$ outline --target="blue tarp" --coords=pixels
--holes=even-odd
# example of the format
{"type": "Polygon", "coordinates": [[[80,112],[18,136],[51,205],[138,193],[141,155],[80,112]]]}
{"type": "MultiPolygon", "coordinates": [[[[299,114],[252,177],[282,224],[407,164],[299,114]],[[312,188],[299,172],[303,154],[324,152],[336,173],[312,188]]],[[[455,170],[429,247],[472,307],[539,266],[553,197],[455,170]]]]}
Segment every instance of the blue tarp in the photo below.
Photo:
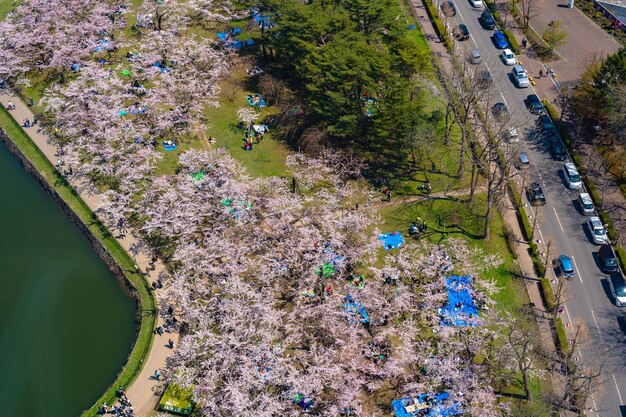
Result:
{"type": "Polygon", "coordinates": [[[467,318],[479,316],[479,311],[474,301],[473,296],[472,280],[470,276],[451,276],[446,278],[446,285],[448,293],[448,304],[441,309],[440,313],[442,317],[441,325],[446,326],[476,326],[476,322],[467,320],[467,318]]]}
{"type": "Polygon", "coordinates": [[[399,231],[395,231],[397,232],[393,232],[385,234],[379,234],[379,240],[381,240],[385,249],[388,250],[398,248],[404,244],[404,240],[402,236],[399,231]]]}
{"type": "Polygon", "coordinates": [[[162,143],[166,151],[168,151],[175,150],[177,147],[176,143],[174,143],[171,145],[166,145],[166,141],[162,142],[162,143]]]}
{"type": "Polygon", "coordinates": [[[255,11],[253,15],[253,17],[259,25],[260,27],[263,21],[263,26],[267,29],[268,29],[274,26],[274,24],[271,20],[271,16],[261,16],[259,12],[255,11]]]}
{"type": "Polygon", "coordinates": [[[458,402],[452,402],[446,403],[446,401],[449,397],[449,393],[445,392],[442,392],[432,396],[434,398],[427,411],[424,408],[425,414],[419,414],[420,409],[410,412],[405,408],[408,406],[415,405],[415,400],[417,400],[417,404],[427,404],[427,400],[428,394],[421,394],[415,398],[405,398],[392,401],[392,407],[396,417],[447,417],[458,416],[462,414],[458,402]]]}
{"type": "Polygon", "coordinates": [[[254,40],[250,39],[242,41],[233,38],[241,33],[241,28],[233,28],[229,31],[225,32],[218,32],[217,35],[218,39],[223,42],[226,46],[238,49],[254,44],[254,40]]]}
{"type": "Polygon", "coordinates": [[[310,411],[313,406],[314,402],[312,399],[298,393],[291,396],[291,401],[292,399],[293,403],[299,406],[304,410],[306,411],[310,411]]]}
{"type": "Polygon", "coordinates": [[[363,323],[369,323],[369,317],[367,312],[365,308],[359,303],[354,301],[351,295],[347,295],[345,298],[345,303],[343,304],[343,308],[347,315],[349,322],[353,320],[358,316],[360,316],[359,321],[363,323]]]}
{"type": "Polygon", "coordinates": [[[258,106],[259,108],[267,106],[265,101],[261,96],[257,94],[257,95],[259,98],[258,102],[255,103],[253,99],[255,97],[248,95],[246,98],[247,102],[252,106],[258,106]]]}
{"type": "Polygon", "coordinates": [[[94,48],[95,52],[105,51],[111,48],[112,46],[111,41],[105,38],[101,38],[98,43],[94,48]]]}
{"type": "Polygon", "coordinates": [[[408,25],[408,30],[415,30],[416,28],[417,27],[413,24],[409,24],[411,25],[408,25]]]}
{"type": "Polygon", "coordinates": [[[172,70],[171,69],[170,67],[165,67],[162,62],[156,62],[151,65],[154,67],[160,69],[161,73],[168,73],[172,70]]]}

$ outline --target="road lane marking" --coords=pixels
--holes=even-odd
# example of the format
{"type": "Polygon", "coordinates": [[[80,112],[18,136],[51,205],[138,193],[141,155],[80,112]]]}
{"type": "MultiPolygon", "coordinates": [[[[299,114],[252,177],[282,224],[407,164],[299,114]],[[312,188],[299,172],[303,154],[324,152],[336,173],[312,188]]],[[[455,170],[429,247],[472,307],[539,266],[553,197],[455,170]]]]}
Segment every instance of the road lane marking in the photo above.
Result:
{"type": "Polygon", "coordinates": [[[620,402],[623,406],[624,403],[622,399],[622,398],[617,382],[614,374],[612,374],[612,376],[614,380],[615,385],[618,395],[620,402]]]}
{"type": "Polygon", "coordinates": [[[591,310],[591,313],[596,327],[599,333],[600,338],[602,339],[602,334],[599,328],[595,315],[593,310],[591,310]]]}
{"type": "Polygon", "coordinates": [[[583,283],[583,281],[579,270],[576,264],[574,256],[571,256],[572,262],[573,263],[577,273],[579,277],[580,282],[583,283]]]}
{"type": "Polygon", "coordinates": [[[562,232],[564,232],[564,230],[561,223],[560,219],[556,211],[555,207],[553,207],[554,212],[557,219],[559,225],[562,232]]]}
{"type": "MultiPolygon", "coordinates": [[[[563,303],[568,320],[568,321],[571,325],[572,321],[572,320],[569,313],[566,303],[563,303]]],[[[558,280],[558,277],[557,278],[558,280]]]]}
{"type": "Polygon", "coordinates": [[[503,94],[501,93],[503,92],[498,93],[500,94],[504,103],[507,107],[508,109],[509,107],[509,106],[503,94]]]}

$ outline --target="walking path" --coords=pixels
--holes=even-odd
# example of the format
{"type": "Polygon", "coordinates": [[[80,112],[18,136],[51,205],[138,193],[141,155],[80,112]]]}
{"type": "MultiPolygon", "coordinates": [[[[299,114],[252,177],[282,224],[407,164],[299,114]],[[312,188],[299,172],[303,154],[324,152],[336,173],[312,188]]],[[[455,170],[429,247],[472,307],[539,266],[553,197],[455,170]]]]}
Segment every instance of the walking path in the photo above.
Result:
{"type": "MultiPolygon", "coordinates": [[[[173,339],[176,347],[178,345],[179,335],[175,330],[165,332],[162,336],[156,335],[148,356],[144,360],[143,369],[131,386],[126,388],[126,394],[132,405],[137,416],[141,417],[146,416],[156,407],[163,385],[163,380],[154,380],[154,371],[159,370],[163,375],[167,356],[173,351],[167,346],[168,339],[173,339]]],[[[165,270],[164,264],[157,259],[153,268],[149,268],[152,255],[146,251],[147,247],[141,243],[133,232],[116,237],[120,244],[131,256],[135,260],[136,264],[146,276],[150,284],[155,283],[165,270]]],[[[50,141],[49,136],[37,126],[23,129],[54,166],[58,160],[58,148],[50,141]]],[[[89,186],[87,182],[78,178],[66,177],[92,211],[97,214],[102,198],[98,191],[89,186]]],[[[0,95],[0,103],[6,108],[9,100],[17,107],[9,112],[20,125],[25,118],[33,122],[34,115],[30,108],[16,95],[5,92],[0,95]]],[[[158,307],[160,306],[164,290],[158,290],[154,292],[158,307]]],[[[157,326],[164,327],[165,321],[163,314],[159,314],[157,321],[157,326]]]]}

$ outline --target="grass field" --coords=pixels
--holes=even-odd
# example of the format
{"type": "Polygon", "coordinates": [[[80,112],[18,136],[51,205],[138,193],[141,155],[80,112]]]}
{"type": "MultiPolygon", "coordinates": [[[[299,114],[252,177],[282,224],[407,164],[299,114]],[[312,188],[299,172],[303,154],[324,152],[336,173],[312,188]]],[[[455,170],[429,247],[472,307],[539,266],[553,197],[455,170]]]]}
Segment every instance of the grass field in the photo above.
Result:
{"type": "Polygon", "coordinates": [[[90,232],[101,244],[123,270],[127,279],[131,284],[139,302],[140,325],[134,345],[125,365],[114,382],[90,410],[86,411],[83,416],[94,416],[101,402],[114,403],[115,389],[120,386],[128,387],[140,372],[143,365],[143,360],[149,352],[153,341],[153,331],[156,320],[156,302],[144,277],[139,274],[135,273],[135,263],[128,254],[89,208],[76,192],[64,179],[13,119],[2,105],[0,108],[0,126],[46,181],[77,216],[90,232]]]}

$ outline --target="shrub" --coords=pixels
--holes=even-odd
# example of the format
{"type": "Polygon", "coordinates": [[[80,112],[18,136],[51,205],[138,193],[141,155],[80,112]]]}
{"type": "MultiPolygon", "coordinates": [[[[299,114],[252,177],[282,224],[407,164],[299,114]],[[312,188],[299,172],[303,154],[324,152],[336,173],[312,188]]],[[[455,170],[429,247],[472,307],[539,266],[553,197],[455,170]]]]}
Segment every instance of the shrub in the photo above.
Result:
{"type": "Polygon", "coordinates": [[[556,307],[556,301],[550,281],[546,278],[541,278],[540,283],[541,292],[545,306],[548,311],[553,311],[556,307]]]}
{"type": "Polygon", "coordinates": [[[521,53],[521,47],[510,30],[506,29],[501,30],[507,39],[511,47],[511,49],[516,55],[520,55],[521,53]]]}
{"type": "Polygon", "coordinates": [[[438,11],[436,7],[432,2],[432,0],[425,0],[427,10],[430,17],[434,23],[438,33],[443,40],[448,50],[451,51],[453,50],[453,43],[450,37],[447,32],[444,24],[438,15],[438,11]]]}
{"type": "Polygon", "coordinates": [[[533,234],[532,227],[529,220],[524,208],[523,207],[519,207],[519,212],[522,224],[522,230],[524,234],[525,239],[529,242],[532,243],[533,234]]]}
{"type": "Polygon", "coordinates": [[[569,343],[561,317],[554,318],[554,323],[557,339],[558,344],[558,348],[563,357],[567,357],[569,353],[569,343]]]}

